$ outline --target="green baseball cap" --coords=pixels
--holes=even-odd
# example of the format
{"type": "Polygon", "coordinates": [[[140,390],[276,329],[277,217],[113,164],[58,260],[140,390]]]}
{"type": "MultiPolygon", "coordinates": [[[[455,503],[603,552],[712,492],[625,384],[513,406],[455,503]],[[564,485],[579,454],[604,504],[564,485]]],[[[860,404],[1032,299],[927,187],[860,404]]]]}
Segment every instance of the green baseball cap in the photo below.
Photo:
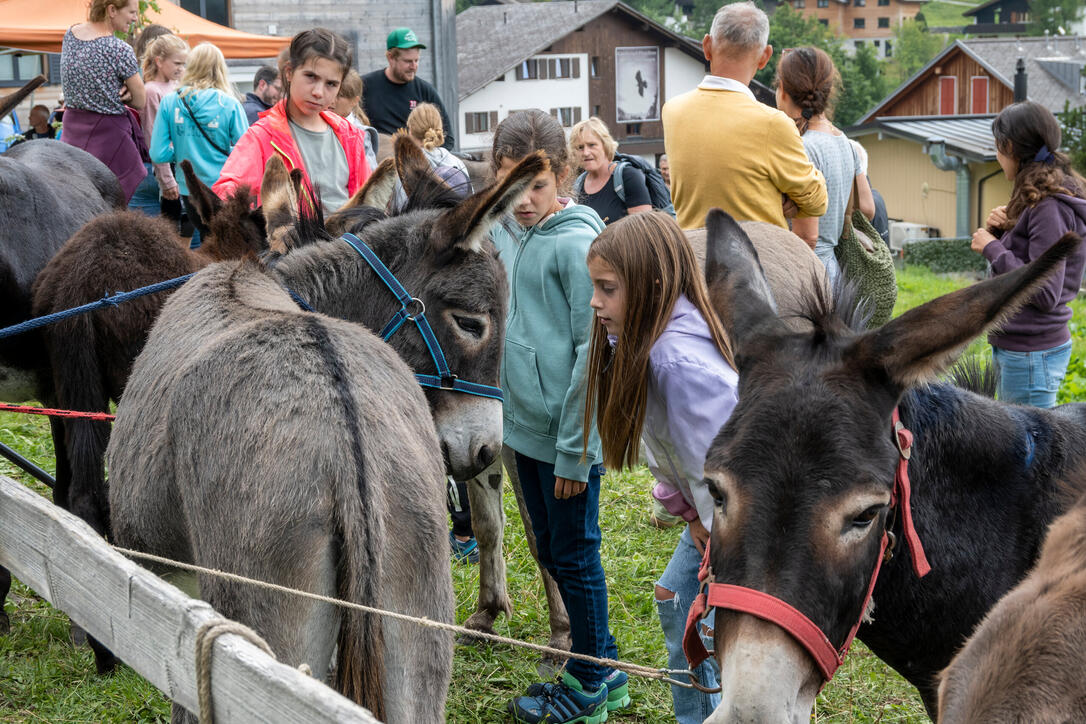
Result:
{"type": "Polygon", "coordinates": [[[387,37],[387,49],[391,50],[395,48],[403,49],[420,48],[424,49],[427,47],[419,41],[415,33],[411,29],[404,27],[394,29],[387,37]]]}

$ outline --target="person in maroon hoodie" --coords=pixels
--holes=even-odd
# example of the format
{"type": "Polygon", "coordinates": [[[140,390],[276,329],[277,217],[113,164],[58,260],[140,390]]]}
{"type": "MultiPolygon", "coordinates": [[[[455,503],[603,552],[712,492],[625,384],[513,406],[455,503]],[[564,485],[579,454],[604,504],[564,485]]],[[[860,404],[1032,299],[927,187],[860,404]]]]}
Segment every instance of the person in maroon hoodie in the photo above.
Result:
{"type": "MultiPolygon", "coordinates": [[[[997,151],[997,159],[1007,178],[1014,183],[1009,204],[992,209],[986,221],[986,228],[978,228],[972,238],[972,247],[990,262],[993,276],[1006,273],[1033,261],[1069,231],[1086,237],[1086,182],[1071,166],[1067,156],[1057,151],[1061,140],[1060,124],[1049,110],[1035,102],[1020,102],[1007,107],[992,122],[997,151]]],[[[1086,261],[1086,250],[1081,243],[1022,310],[988,338],[993,350],[993,360],[1000,375],[998,394],[1000,400],[1046,408],[1055,406],[1057,394],[1070,360],[1071,346],[1068,322],[1073,314],[1067,304],[1078,294],[1086,261]]]]}

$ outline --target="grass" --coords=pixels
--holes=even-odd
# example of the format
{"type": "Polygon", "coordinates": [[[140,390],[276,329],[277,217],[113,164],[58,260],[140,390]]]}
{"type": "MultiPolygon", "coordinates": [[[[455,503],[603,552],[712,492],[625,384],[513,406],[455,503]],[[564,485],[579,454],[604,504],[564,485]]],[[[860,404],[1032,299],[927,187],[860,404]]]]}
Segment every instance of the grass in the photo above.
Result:
{"type": "MultiPolygon", "coordinates": [[[[155,722],[169,719],[169,703],[162,694],[125,666],[113,677],[96,677],[90,650],[68,644],[68,619],[17,581],[6,607],[12,621],[12,634],[0,639],[0,722],[155,722]]],[[[664,647],[652,597],[653,584],[664,568],[679,535],[679,529],[658,530],[648,525],[651,477],[645,467],[632,471],[607,474],[601,495],[602,555],[609,585],[611,625],[623,660],[654,666],[665,666],[664,647]]],[[[820,694],[812,720],[819,723],[874,722],[920,722],[928,720],[916,691],[857,641],[841,670],[820,694]]],[[[507,720],[504,704],[536,679],[536,654],[497,646],[457,646],[447,708],[448,722],[469,724],[507,720]]],[[[512,620],[498,619],[497,633],[543,644],[548,636],[545,600],[540,580],[526,546],[514,498],[506,485],[505,508],[508,520],[504,539],[509,588],[516,609],[512,620]]],[[[55,466],[46,418],[0,413],[0,439],[51,472],[55,466]]],[[[895,314],[972,282],[970,277],[934,274],[921,267],[911,267],[899,274],[899,297],[895,314]]],[[[669,689],[658,682],[631,680],[632,707],[613,716],[614,721],[650,723],[672,721],[669,689]]],[[[452,565],[459,622],[474,611],[478,590],[478,566],[452,565]]],[[[1074,357],[1081,360],[1086,352],[1086,301],[1074,301],[1074,357]]],[[[48,490],[0,459],[0,473],[16,479],[45,495],[48,490]]],[[[978,339],[970,351],[984,354],[988,345],[978,339]]]]}
{"type": "Polygon", "coordinates": [[[961,0],[955,3],[942,2],[937,0],[923,4],[921,10],[929,28],[944,27],[958,27],[972,24],[974,20],[961,14],[970,9],[960,2],[966,2],[970,5],[979,5],[982,0],[961,0]]]}

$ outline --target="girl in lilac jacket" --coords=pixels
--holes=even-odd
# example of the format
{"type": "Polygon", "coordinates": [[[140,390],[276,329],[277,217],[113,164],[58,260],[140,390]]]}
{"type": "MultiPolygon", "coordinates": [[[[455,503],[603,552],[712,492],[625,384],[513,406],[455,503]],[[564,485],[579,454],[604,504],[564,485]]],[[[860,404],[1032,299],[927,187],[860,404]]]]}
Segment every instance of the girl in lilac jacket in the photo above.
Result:
{"type": "MultiPolygon", "coordinates": [[[[1033,261],[1069,231],[1086,237],[1086,183],[1071,167],[1068,157],[1057,151],[1062,137],[1057,119],[1044,107],[1031,101],[1009,105],[992,121],[998,162],[1013,186],[1010,202],[991,211],[984,227],[973,233],[972,248],[983,254],[990,263],[994,275],[1006,273],[1033,261]]],[[[1078,294],[1086,261],[1086,249],[1080,244],[1028,303],[997,332],[989,336],[995,364],[1001,375],[997,394],[1001,400],[1047,408],[1054,405],[1070,359],[1071,345],[1068,322],[1073,314],[1067,304],[1078,294]]]]}
{"type": "MultiPolygon", "coordinates": [[[[714,518],[714,502],[702,478],[707,448],[736,405],[738,380],[728,341],[712,309],[693,250],[675,221],[665,213],[647,212],[626,217],[607,227],[590,246],[587,262],[594,289],[591,305],[599,322],[592,331],[585,430],[595,413],[606,466],[616,468],[636,465],[642,438],[648,452],[649,467],[657,481],[653,494],[672,513],[688,522],[667,568],[656,585],[655,596],[671,668],[688,668],[681,646],[687,615],[698,588],[698,569],[714,518]]],[[[702,722],[719,704],[719,697],[672,685],[674,712],[679,723],[702,722]]],[[[695,670],[705,687],[716,687],[719,673],[712,658],[695,670]]]]}

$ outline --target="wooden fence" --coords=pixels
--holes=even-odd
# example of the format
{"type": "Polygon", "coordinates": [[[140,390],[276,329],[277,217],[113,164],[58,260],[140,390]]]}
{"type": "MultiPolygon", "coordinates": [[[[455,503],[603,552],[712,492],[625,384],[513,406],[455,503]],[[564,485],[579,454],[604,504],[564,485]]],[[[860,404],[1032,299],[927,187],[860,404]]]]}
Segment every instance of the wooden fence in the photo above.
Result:
{"type": "MultiPolygon", "coordinates": [[[[0,475],[0,564],[12,571],[13,575],[61,610],[174,701],[193,712],[198,711],[195,672],[195,636],[205,621],[222,618],[209,604],[192,598],[113,550],[87,524],[14,481],[0,475]]],[[[271,722],[355,722],[378,724],[371,714],[319,682],[293,668],[276,662],[251,643],[228,633],[216,639],[212,659],[212,689],[215,720],[222,722],[254,721],[271,722]]]]}

